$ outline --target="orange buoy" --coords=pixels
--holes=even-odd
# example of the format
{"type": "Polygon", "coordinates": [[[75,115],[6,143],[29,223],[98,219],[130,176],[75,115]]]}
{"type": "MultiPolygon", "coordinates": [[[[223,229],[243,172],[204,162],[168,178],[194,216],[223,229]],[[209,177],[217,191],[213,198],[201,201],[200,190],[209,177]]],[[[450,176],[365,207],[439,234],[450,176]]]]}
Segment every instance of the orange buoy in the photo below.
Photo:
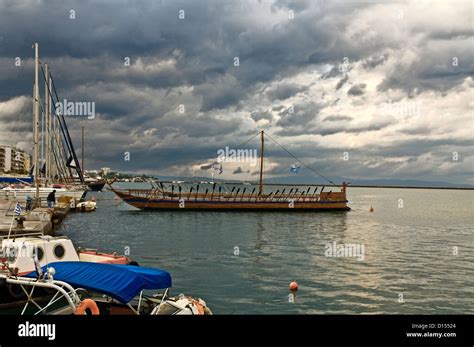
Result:
{"type": "Polygon", "coordinates": [[[371,206],[369,210],[371,212],[375,211],[374,210],[372,206],[371,206]]]}
{"type": "Polygon", "coordinates": [[[84,315],[88,309],[91,311],[92,315],[99,315],[100,313],[99,309],[95,301],[91,299],[86,299],[82,301],[81,301],[75,311],[75,315],[84,315]]]}
{"type": "Polygon", "coordinates": [[[298,290],[298,285],[296,281],[292,281],[289,286],[289,288],[291,291],[295,291],[298,290]]]}

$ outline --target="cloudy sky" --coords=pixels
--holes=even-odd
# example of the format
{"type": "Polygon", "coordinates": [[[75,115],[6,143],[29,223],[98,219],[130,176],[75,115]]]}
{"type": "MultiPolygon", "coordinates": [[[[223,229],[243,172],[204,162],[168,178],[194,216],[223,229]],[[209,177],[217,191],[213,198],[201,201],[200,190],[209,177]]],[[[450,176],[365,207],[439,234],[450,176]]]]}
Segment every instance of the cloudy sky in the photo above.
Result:
{"type": "MultiPolygon", "coordinates": [[[[1,0],[0,5],[0,143],[31,149],[31,97],[33,77],[33,41],[40,44],[41,62],[51,66],[60,99],[95,102],[96,118],[75,116],[67,118],[76,146],[80,146],[80,126],[86,129],[87,168],[108,167],[122,171],[168,175],[210,175],[206,165],[214,162],[220,148],[253,149],[258,147],[258,138],[241,145],[262,129],[306,163],[329,177],[422,179],[474,184],[474,124],[473,120],[474,80],[473,1],[356,1],[352,0],[170,1],[17,1],[1,0]],[[14,65],[16,57],[21,58],[21,66],[14,65]],[[130,161],[126,160],[125,152],[130,152],[130,161]]],[[[275,144],[268,140],[268,157],[265,166],[269,176],[291,175],[290,168],[296,161],[275,144]]],[[[224,163],[221,178],[251,180],[257,167],[244,163],[224,163]]],[[[311,175],[303,166],[299,175],[311,175]]]]}

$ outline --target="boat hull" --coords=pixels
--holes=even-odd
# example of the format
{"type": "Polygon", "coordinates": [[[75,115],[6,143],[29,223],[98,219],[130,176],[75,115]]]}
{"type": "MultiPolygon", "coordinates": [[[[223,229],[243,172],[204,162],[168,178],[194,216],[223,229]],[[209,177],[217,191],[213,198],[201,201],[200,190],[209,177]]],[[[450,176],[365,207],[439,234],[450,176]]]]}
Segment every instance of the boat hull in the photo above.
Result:
{"type": "Polygon", "coordinates": [[[222,211],[248,211],[252,210],[257,211],[290,211],[294,210],[303,211],[313,211],[317,210],[332,211],[336,210],[347,211],[351,209],[344,203],[332,203],[328,202],[320,203],[300,202],[302,203],[295,202],[292,208],[288,203],[266,202],[255,202],[251,203],[241,202],[229,202],[231,203],[223,202],[209,202],[189,201],[185,202],[184,207],[180,207],[179,203],[163,201],[161,202],[151,202],[141,203],[125,201],[129,204],[137,208],[145,210],[199,210],[222,211]]]}
{"type": "Polygon", "coordinates": [[[99,181],[95,182],[87,182],[87,185],[91,191],[101,191],[104,187],[106,183],[105,181],[99,181]]]}
{"type": "Polygon", "coordinates": [[[224,198],[220,200],[188,199],[151,199],[144,197],[135,196],[114,190],[115,193],[126,203],[134,207],[145,210],[195,210],[218,211],[293,211],[333,211],[337,210],[342,211],[347,211],[351,209],[347,205],[348,200],[326,201],[307,201],[295,199],[292,201],[268,201],[255,199],[251,201],[240,200],[234,201],[224,198]]]}

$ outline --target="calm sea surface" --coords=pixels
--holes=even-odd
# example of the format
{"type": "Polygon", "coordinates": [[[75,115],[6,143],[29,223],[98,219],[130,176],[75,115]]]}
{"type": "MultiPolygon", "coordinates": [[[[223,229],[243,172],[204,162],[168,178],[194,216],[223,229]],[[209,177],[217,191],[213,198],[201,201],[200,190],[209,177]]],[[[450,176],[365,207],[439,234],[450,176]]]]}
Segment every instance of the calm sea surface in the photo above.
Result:
{"type": "Polygon", "coordinates": [[[126,247],[130,248],[130,256],[144,266],[158,267],[169,271],[173,278],[172,294],[183,293],[203,298],[216,314],[377,314],[474,314],[474,191],[350,188],[348,194],[352,211],[339,213],[211,212],[181,212],[139,211],[117,200],[110,191],[92,194],[98,198],[98,211],[87,214],[70,214],[60,232],[67,235],[79,246],[123,253],[126,247]],[[356,243],[364,246],[364,258],[361,262],[355,257],[326,257],[326,244],[342,244],[356,243]],[[297,280],[299,288],[294,302],[290,302],[288,286],[292,280],[297,280]],[[234,255],[237,246],[240,255],[234,255]],[[368,212],[372,205],[375,212],[368,212]]]}

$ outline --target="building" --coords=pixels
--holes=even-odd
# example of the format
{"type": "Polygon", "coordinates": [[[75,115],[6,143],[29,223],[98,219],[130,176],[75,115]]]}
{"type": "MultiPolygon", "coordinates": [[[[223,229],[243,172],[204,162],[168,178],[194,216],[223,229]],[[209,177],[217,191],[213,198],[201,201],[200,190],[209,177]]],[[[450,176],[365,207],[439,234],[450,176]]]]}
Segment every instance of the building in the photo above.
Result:
{"type": "Polygon", "coordinates": [[[30,155],[15,147],[7,146],[0,146],[0,173],[5,174],[28,174],[30,170],[30,155]]]}
{"type": "Polygon", "coordinates": [[[100,171],[102,175],[106,175],[110,173],[111,171],[111,169],[107,167],[104,167],[100,169],[100,171]]]}

